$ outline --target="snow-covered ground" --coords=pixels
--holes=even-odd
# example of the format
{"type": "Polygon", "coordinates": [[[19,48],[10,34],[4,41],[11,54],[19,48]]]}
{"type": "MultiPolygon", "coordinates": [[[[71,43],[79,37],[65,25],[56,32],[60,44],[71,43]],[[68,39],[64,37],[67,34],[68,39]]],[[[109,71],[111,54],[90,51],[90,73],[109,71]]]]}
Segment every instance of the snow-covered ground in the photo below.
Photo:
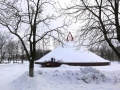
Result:
{"type": "Polygon", "coordinates": [[[89,67],[71,66],[63,65],[59,67],[55,68],[41,68],[40,65],[36,65],[35,63],[35,73],[34,71],[35,76],[32,78],[28,76],[28,68],[29,64],[28,62],[24,62],[24,64],[16,64],[18,63],[12,64],[0,64],[0,90],[120,90],[120,63],[116,62],[112,62],[111,65],[107,66],[99,66],[89,67]]]}

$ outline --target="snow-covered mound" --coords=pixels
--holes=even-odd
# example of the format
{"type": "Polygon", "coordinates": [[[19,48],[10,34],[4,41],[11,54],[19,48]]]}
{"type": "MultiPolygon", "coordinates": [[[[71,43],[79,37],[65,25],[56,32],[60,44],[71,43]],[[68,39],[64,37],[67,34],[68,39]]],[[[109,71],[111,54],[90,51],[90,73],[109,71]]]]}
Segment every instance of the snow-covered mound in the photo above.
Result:
{"type": "Polygon", "coordinates": [[[86,68],[82,69],[81,67],[81,75],[83,75],[77,78],[80,79],[87,83],[92,82],[97,82],[95,83],[101,82],[105,82],[106,80],[106,79],[105,75],[98,70],[97,70],[93,68],[86,68]]]}
{"type": "Polygon", "coordinates": [[[73,87],[71,86],[74,86],[74,89],[73,90],[79,90],[79,86],[82,84],[89,83],[90,85],[94,83],[94,84],[98,85],[95,83],[103,84],[110,83],[115,84],[115,82],[118,83],[120,83],[120,78],[118,78],[119,77],[114,75],[112,76],[111,74],[107,75],[109,74],[104,74],[99,70],[92,68],[89,67],[85,68],[81,68],[78,70],[58,70],[60,69],[52,70],[43,70],[35,71],[35,76],[36,77],[32,78],[28,76],[28,72],[26,72],[12,82],[11,85],[13,88],[13,90],[61,90],[65,88],[65,86],[67,90],[71,90],[72,89],[68,89],[73,87]],[[117,81],[116,80],[114,77],[117,77],[117,81]],[[70,86],[67,86],[68,85],[70,86]],[[53,89],[50,89],[51,88],[53,89]]]}
{"type": "Polygon", "coordinates": [[[72,42],[68,42],[64,44],[66,45],[64,46],[61,45],[46,55],[37,61],[35,62],[40,62],[49,61],[52,57],[56,59],[56,61],[73,62],[109,62],[109,61],[104,59],[97,55],[91,52],[86,48],[82,47],[78,50],[76,50],[75,46],[74,48],[74,43],[72,42]]]}

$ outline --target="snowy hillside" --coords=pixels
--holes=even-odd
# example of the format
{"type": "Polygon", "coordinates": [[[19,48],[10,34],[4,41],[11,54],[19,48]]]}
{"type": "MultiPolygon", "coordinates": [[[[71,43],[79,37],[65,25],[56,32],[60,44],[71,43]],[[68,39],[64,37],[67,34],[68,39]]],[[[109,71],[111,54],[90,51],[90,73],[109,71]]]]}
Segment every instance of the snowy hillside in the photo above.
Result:
{"type": "Polygon", "coordinates": [[[35,63],[35,77],[32,78],[28,76],[28,62],[23,63],[25,64],[0,64],[0,90],[120,90],[120,63],[114,62],[112,62],[110,66],[105,66],[87,67],[75,66],[61,65],[61,67],[53,68],[41,68],[40,65],[36,65],[35,63]]]}

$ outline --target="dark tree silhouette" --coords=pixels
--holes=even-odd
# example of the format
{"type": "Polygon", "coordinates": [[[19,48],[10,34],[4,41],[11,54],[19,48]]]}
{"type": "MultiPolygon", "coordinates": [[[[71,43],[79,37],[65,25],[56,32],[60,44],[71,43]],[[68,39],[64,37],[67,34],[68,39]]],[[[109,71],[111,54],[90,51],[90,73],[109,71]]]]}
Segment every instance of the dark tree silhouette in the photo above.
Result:
{"type": "Polygon", "coordinates": [[[16,0],[1,0],[0,3],[0,24],[4,26],[13,34],[18,38],[23,46],[26,53],[27,57],[29,61],[29,76],[32,77],[34,76],[34,62],[36,54],[36,46],[37,42],[38,42],[43,39],[49,39],[50,37],[55,38],[56,35],[52,34],[55,32],[60,36],[62,36],[64,35],[62,31],[66,25],[64,23],[63,26],[58,27],[53,29],[49,28],[50,21],[55,19],[54,15],[46,15],[46,13],[44,13],[45,9],[44,8],[49,5],[53,6],[54,4],[54,2],[50,0],[16,0]],[[26,45],[26,42],[24,42],[25,37],[27,40],[28,45],[26,45]],[[45,29],[42,28],[45,27],[45,29]]]}
{"type": "Polygon", "coordinates": [[[81,22],[80,25],[82,24],[83,26],[79,28],[78,32],[77,33],[77,40],[80,46],[81,45],[87,45],[91,47],[91,46],[96,47],[100,47],[100,46],[105,40],[108,44],[120,59],[120,53],[117,49],[116,47],[118,42],[120,47],[120,6],[120,0],[74,0],[71,5],[67,5],[66,8],[61,8],[60,12],[70,18],[71,21],[79,22],[79,21],[81,22]],[[84,41],[88,43],[87,44],[83,43],[84,41]]]}

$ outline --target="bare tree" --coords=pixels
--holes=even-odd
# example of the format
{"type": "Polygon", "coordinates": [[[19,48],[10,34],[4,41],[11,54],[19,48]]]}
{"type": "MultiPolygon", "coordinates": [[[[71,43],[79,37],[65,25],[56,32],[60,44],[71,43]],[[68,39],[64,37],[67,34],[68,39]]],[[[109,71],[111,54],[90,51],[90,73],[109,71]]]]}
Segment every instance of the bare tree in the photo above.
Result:
{"type": "Polygon", "coordinates": [[[14,41],[15,43],[14,49],[15,48],[14,52],[15,60],[16,62],[13,63],[17,63],[18,59],[19,49],[19,45],[18,47],[19,43],[18,41],[14,41]]]}
{"type": "Polygon", "coordinates": [[[49,24],[52,19],[53,21],[55,17],[52,15],[47,14],[43,11],[45,11],[45,7],[49,5],[53,6],[54,4],[54,2],[50,0],[16,0],[10,1],[12,0],[1,0],[0,3],[0,24],[4,26],[21,41],[22,44],[26,53],[27,57],[29,61],[29,76],[32,77],[34,76],[34,62],[36,54],[36,45],[39,41],[43,39],[47,39],[51,37],[56,38],[54,37],[58,35],[54,35],[54,31],[62,36],[63,36],[63,34],[62,29],[66,26],[65,24],[62,26],[55,28],[51,28],[50,29],[49,24]],[[28,45],[27,47],[24,41],[25,38],[27,38],[27,41],[28,45]],[[42,27],[40,26],[44,26],[45,28],[45,29],[42,27]],[[41,31],[42,33],[39,32],[41,31]],[[23,35],[24,33],[24,37],[23,35]]]}
{"type": "Polygon", "coordinates": [[[6,46],[7,42],[10,37],[11,36],[7,33],[3,31],[1,31],[0,34],[0,52],[1,62],[2,62],[6,52],[6,46]]]}
{"type": "Polygon", "coordinates": [[[104,41],[106,41],[108,44],[120,59],[120,53],[116,48],[116,42],[119,42],[119,47],[120,45],[120,11],[120,0],[74,0],[71,5],[67,5],[66,8],[63,8],[59,11],[61,12],[68,17],[72,19],[69,20],[72,20],[76,22],[78,22],[83,25],[83,26],[78,29],[76,40],[78,41],[79,45],[86,45],[96,47],[100,47],[101,43],[104,41]],[[83,42],[87,42],[88,43],[83,43],[83,42]]]}
{"type": "Polygon", "coordinates": [[[9,41],[8,41],[6,46],[8,58],[9,61],[8,62],[12,60],[13,60],[14,63],[14,57],[16,49],[15,50],[16,43],[13,41],[9,39],[9,41]]]}
{"type": "Polygon", "coordinates": [[[21,56],[20,54],[21,58],[21,63],[23,63],[25,55],[24,54],[25,51],[23,46],[20,42],[19,47],[20,45],[21,56]]]}

